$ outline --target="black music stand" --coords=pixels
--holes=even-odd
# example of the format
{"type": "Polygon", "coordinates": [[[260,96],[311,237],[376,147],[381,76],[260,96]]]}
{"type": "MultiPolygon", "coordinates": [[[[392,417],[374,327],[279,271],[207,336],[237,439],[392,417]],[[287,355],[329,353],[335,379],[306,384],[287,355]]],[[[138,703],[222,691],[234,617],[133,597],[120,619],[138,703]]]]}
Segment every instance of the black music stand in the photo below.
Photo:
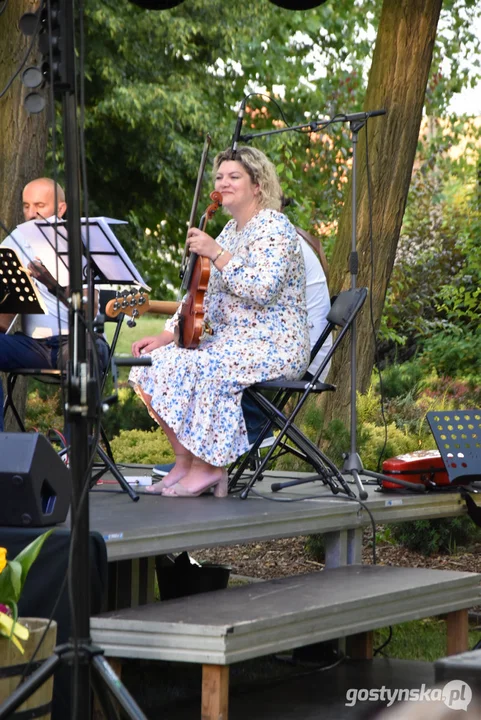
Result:
{"type": "MultiPolygon", "coordinates": [[[[126,221],[103,217],[81,218],[81,236],[84,254],[89,259],[93,272],[95,284],[104,283],[139,286],[147,291],[151,289],[145,282],[116,237],[110,226],[127,224],[126,221]]],[[[34,252],[42,257],[43,264],[54,274],[50,258],[59,257],[60,270],[59,274],[68,273],[69,264],[68,251],[68,235],[66,221],[55,219],[55,221],[43,220],[35,220],[19,225],[17,229],[27,238],[34,252]],[[45,261],[43,256],[46,251],[50,255],[45,261]]],[[[83,272],[84,278],[87,283],[88,264],[84,261],[83,272]]],[[[63,283],[59,277],[59,285],[68,285],[68,274],[67,281],[63,283]]]]}
{"type": "Polygon", "coordinates": [[[15,250],[7,247],[0,247],[0,309],[2,313],[13,314],[46,314],[46,308],[42,298],[32,281],[30,274],[23,266],[15,250]]]}
{"type": "Polygon", "coordinates": [[[454,411],[432,411],[427,413],[427,419],[447,471],[450,482],[453,483],[461,479],[465,481],[469,478],[471,482],[481,479],[481,410],[456,410],[454,411]]]}
{"type": "MultiPolygon", "coordinates": [[[[105,282],[134,284],[149,289],[110,228],[110,224],[125,224],[123,221],[100,217],[81,221],[82,239],[85,252],[93,269],[92,276],[94,285],[105,282]]],[[[57,218],[50,220],[31,220],[16,227],[19,232],[29,245],[30,261],[40,256],[43,264],[62,287],[69,285],[68,236],[66,222],[57,218]]],[[[10,305],[4,310],[0,299],[0,307],[3,312],[16,313],[45,313],[46,309],[42,299],[31,280],[28,272],[22,265],[15,251],[8,248],[0,248],[6,259],[0,266],[0,283],[7,288],[6,302],[9,297],[18,301],[10,305]],[[28,292],[22,293],[24,286],[28,292]]],[[[106,452],[97,444],[96,452],[102,463],[103,469],[99,472],[98,467],[91,480],[91,488],[95,485],[105,470],[109,471],[123,490],[135,502],[139,498],[118,468],[110,451],[106,452]]],[[[84,257],[83,266],[83,280],[88,281],[88,262],[84,257]]]]}

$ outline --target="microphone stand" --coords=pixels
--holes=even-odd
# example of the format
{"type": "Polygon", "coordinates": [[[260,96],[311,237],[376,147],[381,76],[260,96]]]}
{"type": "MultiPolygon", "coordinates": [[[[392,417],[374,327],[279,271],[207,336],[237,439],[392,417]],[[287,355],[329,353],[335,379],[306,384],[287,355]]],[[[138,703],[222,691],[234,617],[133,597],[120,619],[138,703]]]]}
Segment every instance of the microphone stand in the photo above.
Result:
{"type": "MultiPolygon", "coordinates": [[[[358,133],[367,122],[368,118],[386,114],[386,110],[376,110],[349,114],[337,114],[328,120],[316,121],[309,124],[240,136],[240,140],[247,142],[254,138],[294,130],[304,129],[315,132],[337,122],[349,122],[352,135],[352,201],[351,224],[351,251],[349,261],[349,270],[351,278],[351,289],[356,289],[359,260],[357,249],[357,153],[358,133]]],[[[350,400],[350,452],[343,455],[345,459],[342,472],[351,475],[356,485],[361,500],[368,499],[368,494],[363,485],[360,477],[361,473],[380,479],[390,480],[387,476],[364,470],[361,459],[357,451],[357,421],[356,398],[357,368],[357,359],[356,355],[357,341],[356,318],[351,326],[351,357],[350,400]]]]}
{"type": "MultiPolygon", "coordinates": [[[[357,487],[361,501],[367,499],[368,495],[362,483],[360,475],[363,471],[362,461],[357,451],[357,418],[356,397],[357,375],[357,318],[355,318],[351,326],[351,363],[350,408],[350,453],[345,455],[345,459],[343,467],[343,472],[352,476],[357,487]]],[[[351,251],[349,261],[349,269],[351,277],[351,289],[356,289],[359,264],[359,259],[357,251],[357,153],[358,133],[367,122],[367,118],[350,120],[350,128],[352,135],[352,192],[351,225],[351,251]]]]}

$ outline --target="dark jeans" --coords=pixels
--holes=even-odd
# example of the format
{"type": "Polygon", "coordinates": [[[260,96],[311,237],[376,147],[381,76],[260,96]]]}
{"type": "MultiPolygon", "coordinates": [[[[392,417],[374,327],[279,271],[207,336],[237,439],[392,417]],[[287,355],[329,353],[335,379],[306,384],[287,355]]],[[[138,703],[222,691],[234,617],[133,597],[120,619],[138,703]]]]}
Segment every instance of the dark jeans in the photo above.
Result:
{"type": "MultiPolygon", "coordinates": [[[[248,435],[248,440],[250,444],[254,443],[267,421],[266,415],[263,412],[249,396],[243,393],[241,405],[248,435]]],[[[272,428],[267,435],[267,437],[272,436],[272,428]]]]}
{"type": "MultiPolygon", "coordinates": [[[[59,347],[64,345],[68,338],[56,336],[50,338],[39,340],[31,338],[21,333],[16,333],[12,335],[6,335],[2,333],[0,337],[0,371],[5,372],[18,368],[41,369],[56,369],[59,356],[59,347]]],[[[104,339],[99,335],[96,339],[96,347],[101,372],[105,370],[108,361],[109,347],[104,339]]],[[[3,410],[4,396],[2,384],[0,381],[0,431],[4,430],[3,417],[3,410]]]]}
{"type": "MultiPolygon", "coordinates": [[[[247,430],[249,443],[253,444],[263,428],[267,420],[266,416],[256,403],[245,393],[243,393],[241,405],[247,430]]],[[[313,376],[307,370],[303,377],[304,380],[311,380],[313,376]]],[[[273,435],[272,428],[267,435],[268,438],[273,435]]]]}

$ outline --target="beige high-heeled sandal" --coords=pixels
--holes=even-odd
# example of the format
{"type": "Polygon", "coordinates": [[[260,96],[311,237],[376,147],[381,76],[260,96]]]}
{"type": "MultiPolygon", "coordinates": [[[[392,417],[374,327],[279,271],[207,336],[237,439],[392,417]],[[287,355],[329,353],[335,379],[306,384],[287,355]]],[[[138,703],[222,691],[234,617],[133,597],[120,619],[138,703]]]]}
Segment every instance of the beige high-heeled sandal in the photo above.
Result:
{"type": "Polygon", "coordinates": [[[228,493],[228,477],[227,470],[224,469],[220,478],[215,479],[210,481],[197,490],[192,490],[182,485],[180,481],[163,491],[162,495],[166,497],[197,497],[207,492],[208,490],[213,489],[214,496],[219,498],[226,497],[228,493]]]}

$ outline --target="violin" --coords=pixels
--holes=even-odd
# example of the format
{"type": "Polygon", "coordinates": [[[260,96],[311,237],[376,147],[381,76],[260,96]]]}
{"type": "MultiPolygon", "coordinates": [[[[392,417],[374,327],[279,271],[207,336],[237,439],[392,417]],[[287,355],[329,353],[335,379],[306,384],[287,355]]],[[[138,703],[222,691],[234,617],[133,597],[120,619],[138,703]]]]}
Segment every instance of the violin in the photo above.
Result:
{"type": "MultiPolygon", "coordinates": [[[[180,347],[190,349],[197,348],[203,335],[207,331],[204,320],[204,298],[210,277],[211,263],[210,259],[190,251],[187,267],[184,274],[182,286],[188,292],[181,306],[178,325],[174,334],[176,344],[180,347]]],[[[222,203],[222,196],[220,192],[214,191],[209,195],[212,201],[202,216],[199,225],[199,229],[204,231],[208,220],[211,219],[222,203]]]]}

